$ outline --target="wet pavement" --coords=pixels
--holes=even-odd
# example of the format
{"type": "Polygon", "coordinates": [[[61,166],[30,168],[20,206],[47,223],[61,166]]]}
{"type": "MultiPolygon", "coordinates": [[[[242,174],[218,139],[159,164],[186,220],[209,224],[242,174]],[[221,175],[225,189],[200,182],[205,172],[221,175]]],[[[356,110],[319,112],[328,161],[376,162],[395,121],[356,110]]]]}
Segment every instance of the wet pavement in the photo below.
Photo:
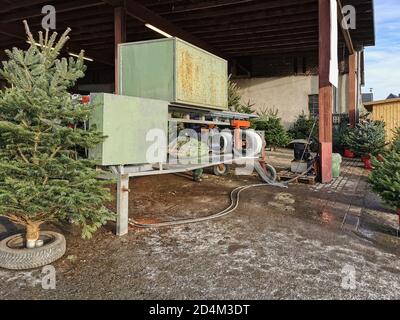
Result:
{"type": "MultiPolygon", "coordinates": [[[[160,229],[131,229],[129,235],[119,238],[113,234],[114,225],[110,224],[102,229],[89,241],[80,240],[78,230],[65,226],[60,229],[67,237],[67,254],[54,264],[57,282],[55,290],[44,290],[41,285],[43,276],[41,269],[24,272],[17,272],[0,269],[0,296],[4,299],[298,299],[400,299],[400,240],[397,236],[397,217],[392,210],[380,206],[379,199],[368,190],[366,179],[367,173],[358,161],[345,161],[341,177],[328,185],[293,185],[286,189],[265,187],[244,191],[238,210],[224,218],[203,223],[160,229]]],[[[196,183],[185,177],[175,175],[159,177],[139,178],[131,181],[130,215],[139,221],[149,223],[191,217],[205,216],[223,209],[229,204],[229,193],[237,186],[260,182],[256,176],[218,178],[207,174],[202,183],[196,183]]],[[[291,161],[290,157],[279,151],[270,156],[271,163],[284,167],[291,161]]],[[[13,226],[0,219],[0,237],[16,232],[13,226]]]]}

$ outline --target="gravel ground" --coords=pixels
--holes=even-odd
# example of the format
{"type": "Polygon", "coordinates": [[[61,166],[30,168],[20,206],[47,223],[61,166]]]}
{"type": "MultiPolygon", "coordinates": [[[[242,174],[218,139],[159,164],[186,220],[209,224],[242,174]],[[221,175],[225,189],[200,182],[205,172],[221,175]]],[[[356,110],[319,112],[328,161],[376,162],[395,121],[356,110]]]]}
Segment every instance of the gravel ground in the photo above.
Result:
{"type": "MultiPolygon", "coordinates": [[[[333,214],[327,218],[326,213],[321,211],[321,202],[328,194],[305,185],[296,185],[286,190],[268,187],[245,191],[240,207],[236,212],[225,218],[200,224],[161,229],[132,229],[127,236],[120,238],[113,235],[111,224],[102,229],[89,241],[80,240],[78,231],[70,227],[63,227],[61,231],[66,235],[68,248],[65,256],[55,263],[57,281],[55,290],[44,290],[41,285],[43,275],[40,269],[24,272],[16,272],[0,269],[0,296],[4,299],[400,299],[400,241],[394,234],[396,217],[377,205],[377,199],[369,193],[363,199],[363,212],[359,232],[340,230],[342,216],[333,214]]],[[[200,184],[183,177],[173,176],[142,178],[131,181],[131,215],[143,222],[162,221],[184,217],[203,216],[224,208],[228,203],[229,192],[236,186],[258,181],[256,177],[236,177],[220,178],[209,175],[200,184]]],[[[16,230],[2,220],[0,224],[0,238],[16,230]]],[[[350,203],[356,200],[349,197],[339,197],[339,201],[350,203]]]]}

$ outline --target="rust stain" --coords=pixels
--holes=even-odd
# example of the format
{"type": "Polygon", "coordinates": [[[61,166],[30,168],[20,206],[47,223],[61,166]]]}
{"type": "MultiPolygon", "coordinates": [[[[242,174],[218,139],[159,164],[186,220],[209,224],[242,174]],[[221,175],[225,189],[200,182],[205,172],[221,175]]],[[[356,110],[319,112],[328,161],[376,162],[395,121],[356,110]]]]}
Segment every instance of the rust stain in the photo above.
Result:
{"type": "Polygon", "coordinates": [[[178,71],[181,82],[183,92],[183,96],[186,98],[192,97],[193,95],[194,85],[193,87],[194,79],[194,67],[193,58],[191,54],[186,50],[181,51],[181,62],[179,65],[179,69],[178,71]]]}
{"type": "Polygon", "coordinates": [[[210,101],[210,104],[215,105],[217,101],[216,102],[217,95],[215,81],[214,75],[211,75],[209,81],[210,79],[209,85],[210,83],[210,91],[208,97],[210,101]]]}
{"type": "Polygon", "coordinates": [[[181,47],[178,54],[179,56],[179,62],[177,66],[178,80],[179,78],[180,98],[181,100],[199,104],[214,106],[223,106],[226,94],[225,94],[224,89],[227,85],[224,81],[224,76],[220,72],[218,64],[208,57],[203,56],[186,48],[181,47]]]}

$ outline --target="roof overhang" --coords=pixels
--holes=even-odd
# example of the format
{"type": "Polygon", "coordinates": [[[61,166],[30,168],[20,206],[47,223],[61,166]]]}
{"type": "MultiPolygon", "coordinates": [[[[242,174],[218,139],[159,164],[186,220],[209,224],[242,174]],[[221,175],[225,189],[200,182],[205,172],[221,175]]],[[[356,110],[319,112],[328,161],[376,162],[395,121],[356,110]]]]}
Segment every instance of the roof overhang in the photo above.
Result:
{"type": "MultiPolygon", "coordinates": [[[[26,46],[22,23],[23,19],[27,19],[33,32],[40,30],[43,16],[41,10],[43,5],[51,4],[55,6],[57,13],[57,31],[60,33],[68,27],[72,27],[70,47],[83,49],[98,62],[114,64],[114,7],[123,6],[127,9],[127,42],[159,38],[160,34],[156,33],[145,26],[146,22],[156,24],[185,40],[192,41],[210,51],[218,52],[227,58],[314,51],[318,51],[318,0],[134,0],[69,0],[24,0],[18,1],[0,0],[0,50],[16,46],[26,46]]],[[[374,9],[373,0],[341,0],[343,5],[354,5],[357,13],[357,28],[348,32],[356,49],[375,44],[374,9]]],[[[340,34],[339,42],[341,47],[346,47],[345,35],[340,34]]]]}

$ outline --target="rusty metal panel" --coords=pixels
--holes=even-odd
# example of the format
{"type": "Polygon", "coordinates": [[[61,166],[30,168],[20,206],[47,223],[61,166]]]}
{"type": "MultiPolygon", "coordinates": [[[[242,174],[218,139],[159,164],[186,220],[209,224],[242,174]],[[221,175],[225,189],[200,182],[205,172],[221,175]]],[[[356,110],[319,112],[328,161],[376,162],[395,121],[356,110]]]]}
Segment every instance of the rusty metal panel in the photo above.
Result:
{"type": "Polygon", "coordinates": [[[176,38],[176,77],[176,102],[211,107],[224,110],[228,109],[228,78],[227,61],[176,38]]]}
{"type": "Polygon", "coordinates": [[[118,52],[119,61],[118,65],[119,83],[119,94],[137,97],[165,100],[170,102],[222,110],[228,110],[228,65],[227,61],[176,38],[168,38],[155,40],[120,44],[118,52]]]}

